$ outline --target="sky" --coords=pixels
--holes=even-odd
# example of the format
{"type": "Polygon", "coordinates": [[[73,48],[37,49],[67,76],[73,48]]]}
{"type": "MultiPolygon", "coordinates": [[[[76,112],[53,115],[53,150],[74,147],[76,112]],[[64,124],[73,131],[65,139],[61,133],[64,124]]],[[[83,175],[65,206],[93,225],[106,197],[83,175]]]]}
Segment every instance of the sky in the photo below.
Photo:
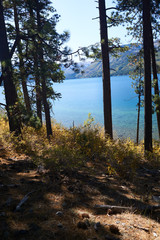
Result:
{"type": "MultiPolygon", "coordinates": [[[[91,19],[98,17],[99,13],[98,8],[97,10],[98,4],[95,0],[52,0],[53,4],[53,6],[57,11],[57,13],[61,16],[60,21],[57,25],[57,29],[59,33],[61,33],[66,30],[69,31],[70,35],[70,39],[68,43],[66,44],[74,51],[76,50],[80,47],[86,47],[92,44],[96,43],[100,41],[99,21],[98,19],[94,20],[91,19]]],[[[108,34],[109,38],[115,37],[119,37],[121,39],[121,43],[124,44],[129,43],[129,37],[125,37],[126,33],[125,27],[119,27],[114,28],[110,28],[108,34]]],[[[112,0],[107,0],[106,3],[106,7],[113,7],[112,0]]]]}

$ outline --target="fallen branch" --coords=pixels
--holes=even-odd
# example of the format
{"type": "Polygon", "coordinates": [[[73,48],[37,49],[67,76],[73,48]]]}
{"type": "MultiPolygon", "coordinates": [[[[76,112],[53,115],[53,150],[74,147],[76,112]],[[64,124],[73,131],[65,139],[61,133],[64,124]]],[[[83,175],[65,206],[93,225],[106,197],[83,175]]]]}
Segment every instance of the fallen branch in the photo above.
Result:
{"type": "Polygon", "coordinates": [[[144,212],[152,212],[158,209],[160,209],[160,205],[154,206],[147,205],[143,206],[133,207],[115,206],[111,205],[95,205],[95,208],[98,209],[104,209],[108,210],[108,213],[113,213],[111,214],[115,213],[113,214],[117,213],[121,213],[125,211],[133,212],[137,211],[144,212]]]}
{"type": "Polygon", "coordinates": [[[28,193],[24,196],[24,197],[16,207],[15,211],[19,211],[21,207],[28,199],[30,194],[36,191],[32,191],[28,193]]]}
{"type": "Polygon", "coordinates": [[[95,208],[98,209],[102,209],[111,210],[112,214],[113,212],[116,213],[120,213],[126,211],[130,211],[134,212],[135,210],[135,208],[131,207],[116,206],[110,205],[95,205],[95,208]]]}
{"type": "Polygon", "coordinates": [[[135,225],[133,225],[133,227],[144,231],[147,232],[151,231],[147,228],[140,227],[135,225]]]}

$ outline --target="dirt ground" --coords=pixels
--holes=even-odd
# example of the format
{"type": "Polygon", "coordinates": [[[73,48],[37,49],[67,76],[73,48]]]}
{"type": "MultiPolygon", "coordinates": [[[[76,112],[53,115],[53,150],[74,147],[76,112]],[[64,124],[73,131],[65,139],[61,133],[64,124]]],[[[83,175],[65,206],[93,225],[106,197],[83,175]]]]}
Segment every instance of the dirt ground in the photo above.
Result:
{"type": "Polygon", "coordinates": [[[1,148],[0,167],[0,239],[17,240],[28,240],[32,239],[43,240],[59,239],[68,240],[106,240],[104,239],[113,240],[153,240],[151,239],[160,240],[160,208],[155,208],[160,202],[156,202],[155,196],[160,196],[160,170],[152,168],[145,163],[138,168],[134,176],[123,179],[117,176],[109,175],[106,169],[105,163],[96,162],[87,164],[83,169],[61,170],[55,172],[47,170],[41,166],[36,166],[28,157],[21,155],[10,156],[1,148]],[[107,205],[125,207],[131,207],[121,212],[116,209],[111,208],[97,208],[96,205],[107,205]]]}

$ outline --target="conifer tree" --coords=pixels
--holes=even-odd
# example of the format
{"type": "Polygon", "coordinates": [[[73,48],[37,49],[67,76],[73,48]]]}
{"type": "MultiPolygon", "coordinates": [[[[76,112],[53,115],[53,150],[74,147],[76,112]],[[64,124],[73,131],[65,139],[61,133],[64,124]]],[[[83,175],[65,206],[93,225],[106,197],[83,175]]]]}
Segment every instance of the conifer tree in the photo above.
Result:
{"type": "Polygon", "coordinates": [[[144,124],[145,122],[144,137],[144,146],[146,151],[152,151],[152,105],[151,86],[151,60],[150,56],[151,56],[150,50],[151,42],[150,27],[150,20],[151,22],[150,13],[150,0],[143,0],[143,37],[144,57],[144,99],[145,115],[144,124]]]}
{"type": "Polygon", "coordinates": [[[15,29],[17,41],[17,50],[19,61],[18,68],[19,66],[19,75],[22,86],[23,93],[24,97],[25,106],[28,113],[31,113],[31,107],[30,98],[28,93],[27,84],[27,78],[25,70],[24,60],[23,53],[23,47],[22,40],[20,38],[21,33],[20,32],[19,22],[20,14],[20,9],[23,13],[22,5],[23,6],[21,1],[13,0],[14,18],[15,25],[15,29]],[[19,15],[17,10],[18,6],[19,4],[19,15]]]}
{"type": "MultiPolygon", "coordinates": [[[[46,73],[45,64],[44,55],[43,44],[41,38],[39,39],[38,50],[38,55],[40,63],[40,73],[42,85],[42,98],[44,106],[45,117],[46,123],[47,136],[49,139],[52,134],[51,120],[50,113],[49,105],[47,99],[47,95],[46,80],[45,71],[46,73]]],[[[39,0],[36,0],[36,8],[37,26],[38,34],[41,35],[42,27],[41,16],[40,14],[41,8],[39,0]]]]}
{"type": "MultiPolygon", "coordinates": [[[[143,17],[142,18],[143,12],[143,1],[138,0],[134,1],[134,0],[129,1],[123,0],[117,0],[116,3],[116,9],[117,10],[112,13],[112,17],[114,20],[113,25],[122,24],[122,26],[125,22],[127,25],[128,34],[133,35],[131,36],[139,42],[142,43],[143,35],[143,21],[142,23],[143,17]]],[[[154,80],[153,88],[154,86],[154,98],[153,98],[155,102],[156,108],[157,123],[159,136],[160,138],[160,105],[159,88],[157,72],[156,57],[154,45],[154,40],[159,33],[160,29],[159,27],[160,17],[160,1],[154,0],[149,2],[151,6],[150,9],[151,14],[150,23],[150,29],[148,33],[149,34],[151,39],[150,46],[151,52],[150,50],[151,55],[150,55],[152,62],[153,82],[154,80]]]]}
{"type": "Polygon", "coordinates": [[[13,72],[11,60],[11,54],[9,50],[7,35],[6,31],[6,27],[4,19],[4,9],[2,4],[2,0],[0,0],[0,57],[2,73],[2,80],[4,84],[5,95],[6,103],[6,107],[9,123],[10,130],[11,132],[15,132],[16,135],[19,135],[21,133],[20,124],[18,102],[17,94],[15,86],[13,79],[13,72]]]}
{"type": "MultiPolygon", "coordinates": [[[[64,78],[63,72],[61,69],[61,63],[64,62],[68,65],[73,64],[72,59],[67,58],[70,54],[70,49],[66,48],[62,48],[63,43],[67,40],[69,36],[67,32],[60,34],[57,33],[56,29],[56,25],[59,19],[59,16],[51,5],[51,1],[45,0],[28,0],[24,1],[20,0],[12,0],[10,1],[4,0],[5,8],[5,18],[8,19],[7,28],[1,29],[0,30],[3,34],[3,30],[7,31],[9,43],[10,46],[13,45],[12,49],[10,52],[6,38],[0,38],[2,45],[6,44],[7,54],[5,51],[5,55],[11,66],[12,62],[11,56],[13,59],[14,67],[10,68],[13,82],[15,90],[12,89],[12,96],[15,92],[14,98],[15,97],[17,105],[21,106],[21,113],[18,119],[22,120],[24,124],[37,126],[42,126],[42,114],[45,113],[46,127],[48,139],[52,135],[50,109],[52,106],[50,100],[54,100],[60,96],[60,94],[55,92],[52,87],[54,82],[61,82],[64,78]],[[30,83],[29,89],[26,84],[30,83]]],[[[2,61],[3,60],[4,50],[1,54],[2,61]]],[[[8,105],[9,98],[7,96],[6,101],[8,105]]],[[[5,78],[5,74],[3,74],[3,79],[5,78]]],[[[1,65],[6,67],[6,64],[1,65]]],[[[1,23],[3,20],[1,16],[1,23]]],[[[2,13],[3,8],[1,8],[2,13]]]]}
{"type": "Polygon", "coordinates": [[[99,0],[99,6],[100,22],[100,26],[101,44],[102,56],[103,76],[103,95],[104,115],[104,121],[105,133],[109,135],[112,139],[113,138],[112,125],[112,118],[111,99],[111,94],[110,77],[110,73],[109,54],[108,35],[107,28],[106,13],[105,0],[99,0]]]}

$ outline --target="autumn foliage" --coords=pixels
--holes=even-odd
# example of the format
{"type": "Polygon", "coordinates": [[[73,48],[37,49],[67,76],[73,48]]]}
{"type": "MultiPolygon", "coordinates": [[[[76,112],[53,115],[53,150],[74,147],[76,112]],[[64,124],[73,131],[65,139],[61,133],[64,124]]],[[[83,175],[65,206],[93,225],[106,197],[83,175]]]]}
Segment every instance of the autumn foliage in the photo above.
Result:
{"type": "Polygon", "coordinates": [[[98,125],[94,124],[94,120],[89,114],[89,118],[85,121],[83,126],[66,128],[56,123],[52,122],[53,131],[53,135],[50,139],[50,142],[46,137],[46,130],[45,126],[38,130],[31,127],[24,126],[22,132],[22,136],[17,138],[9,133],[8,122],[1,118],[0,138],[2,143],[8,150],[24,154],[30,156],[37,165],[41,164],[48,168],[55,170],[62,169],[66,169],[79,168],[85,166],[90,162],[97,162],[95,161],[106,163],[106,171],[112,173],[118,174],[122,176],[127,176],[132,177],[136,169],[142,162],[146,161],[154,165],[160,163],[160,150],[159,145],[156,141],[154,144],[154,149],[153,153],[144,154],[143,149],[143,141],[138,147],[133,141],[129,139],[122,140],[118,139],[113,140],[104,136],[103,129],[98,125]]]}

